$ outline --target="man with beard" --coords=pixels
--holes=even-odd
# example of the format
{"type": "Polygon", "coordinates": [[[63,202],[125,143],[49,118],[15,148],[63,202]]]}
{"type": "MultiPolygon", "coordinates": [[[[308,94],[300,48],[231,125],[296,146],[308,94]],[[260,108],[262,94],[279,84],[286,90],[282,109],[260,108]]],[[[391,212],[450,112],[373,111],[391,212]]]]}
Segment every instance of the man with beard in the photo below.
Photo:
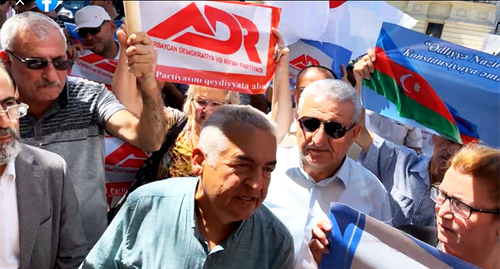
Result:
{"type": "Polygon", "coordinates": [[[0,64],[0,101],[2,108],[0,114],[0,189],[0,268],[75,268],[84,259],[86,252],[86,242],[79,214],[76,196],[72,181],[66,174],[66,162],[59,155],[20,143],[19,118],[27,114],[28,106],[17,102],[13,84],[3,65],[0,64]]]}
{"type": "MultiPolygon", "coordinates": [[[[434,149],[432,157],[420,155],[413,150],[391,143],[376,135],[372,136],[362,123],[362,128],[355,142],[363,149],[359,160],[362,165],[377,176],[390,194],[391,206],[394,226],[411,225],[431,226],[435,225],[435,203],[430,197],[430,186],[443,180],[447,160],[462,146],[450,140],[434,135],[432,138],[434,149]]],[[[370,73],[374,71],[373,64],[375,60],[375,52],[369,49],[367,54],[355,64],[354,72],[357,80],[360,84],[362,79],[370,79],[370,73]]]]}

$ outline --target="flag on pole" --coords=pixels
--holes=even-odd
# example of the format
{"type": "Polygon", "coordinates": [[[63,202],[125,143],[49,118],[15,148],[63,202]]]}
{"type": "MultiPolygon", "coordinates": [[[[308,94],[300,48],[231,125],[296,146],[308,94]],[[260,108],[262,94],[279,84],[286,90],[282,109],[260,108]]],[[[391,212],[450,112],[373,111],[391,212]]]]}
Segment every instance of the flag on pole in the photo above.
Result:
{"type": "Polygon", "coordinates": [[[356,58],[366,53],[367,49],[372,49],[374,48],[383,22],[389,22],[411,29],[416,25],[417,21],[408,15],[384,1],[330,1],[329,18],[327,28],[324,34],[319,41],[326,42],[338,45],[352,51],[352,58],[356,58]]]}
{"type": "Polygon", "coordinates": [[[477,267],[450,255],[446,254],[431,246],[397,229],[341,203],[331,203],[330,219],[333,229],[326,235],[329,242],[329,254],[324,254],[319,269],[343,268],[360,269],[368,268],[379,269],[421,269],[425,268],[442,269],[456,268],[465,269],[477,269],[477,267]]]}
{"type": "Polygon", "coordinates": [[[319,41],[326,31],[329,17],[329,1],[264,1],[264,4],[276,7],[281,9],[281,17],[278,29],[282,36],[286,46],[292,45],[300,39],[319,41]]]}
{"type": "Polygon", "coordinates": [[[454,44],[388,23],[384,23],[375,49],[376,57],[374,64],[375,70],[370,80],[364,80],[362,91],[363,107],[408,125],[418,127],[456,142],[464,144],[480,139],[490,146],[499,147],[500,123],[498,119],[500,112],[500,61],[497,57],[454,44]]]}

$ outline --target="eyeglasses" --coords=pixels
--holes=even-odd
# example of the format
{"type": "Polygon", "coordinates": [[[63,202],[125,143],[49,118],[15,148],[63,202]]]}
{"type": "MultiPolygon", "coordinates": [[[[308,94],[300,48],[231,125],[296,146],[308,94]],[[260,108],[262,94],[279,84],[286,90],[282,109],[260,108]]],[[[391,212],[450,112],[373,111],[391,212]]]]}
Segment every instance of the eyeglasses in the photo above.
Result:
{"type": "Polygon", "coordinates": [[[37,70],[43,69],[50,63],[52,63],[55,69],[58,70],[66,70],[70,68],[71,68],[74,63],[72,60],[58,59],[52,59],[52,61],[49,61],[45,59],[37,58],[28,58],[24,59],[10,51],[11,50],[6,50],[6,53],[7,52],[22,62],[26,67],[30,69],[37,70]]]}
{"type": "Polygon", "coordinates": [[[77,31],[78,36],[82,38],[86,38],[87,34],[96,35],[101,31],[101,27],[108,21],[104,21],[100,26],[92,28],[82,28],[78,30],[77,31]]]}
{"type": "Polygon", "coordinates": [[[322,125],[324,125],[324,129],[327,134],[334,139],[338,139],[343,137],[347,132],[353,128],[356,124],[348,128],[339,123],[331,121],[329,122],[324,122],[316,118],[312,117],[304,116],[299,121],[301,128],[305,131],[310,132],[314,132],[322,125]]]}
{"type": "Polygon", "coordinates": [[[192,98],[191,100],[200,108],[204,108],[208,106],[214,107],[218,107],[222,106],[226,104],[226,102],[209,100],[199,99],[192,98]]]}
{"type": "Polygon", "coordinates": [[[437,204],[442,205],[447,199],[450,200],[450,210],[454,215],[464,219],[468,219],[473,212],[485,213],[494,214],[500,214],[500,210],[496,210],[476,209],[466,204],[454,197],[450,196],[443,191],[439,189],[437,185],[431,186],[430,196],[433,201],[437,204]]]}
{"type": "Polygon", "coordinates": [[[6,113],[10,119],[17,119],[25,116],[27,113],[29,106],[26,104],[22,103],[17,105],[8,106],[6,110],[0,110],[0,116],[6,113]]]}

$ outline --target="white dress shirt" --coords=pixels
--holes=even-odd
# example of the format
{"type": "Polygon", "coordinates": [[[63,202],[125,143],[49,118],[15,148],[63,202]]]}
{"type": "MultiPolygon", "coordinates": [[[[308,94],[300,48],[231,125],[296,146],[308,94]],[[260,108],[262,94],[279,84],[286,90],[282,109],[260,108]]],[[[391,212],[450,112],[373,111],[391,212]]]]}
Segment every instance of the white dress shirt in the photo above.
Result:
{"type": "Polygon", "coordinates": [[[17,190],[15,181],[16,177],[14,159],[8,163],[0,180],[0,269],[15,269],[19,268],[20,262],[19,224],[18,216],[17,197],[17,190]]]}
{"type": "Polygon", "coordinates": [[[330,202],[339,202],[347,205],[359,211],[390,224],[391,220],[391,211],[387,192],[380,181],[369,171],[353,160],[347,157],[335,175],[317,182],[304,171],[300,161],[299,152],[297,147],[278,148],[277,157],[277,166],[271,177],[271,182],[264,204],[283,222],[290,232],[294,240],[296,263],[296,268],[317,268],[308,246],[312,236],[311,231],[320,219],[329,220],[330,202]]]}

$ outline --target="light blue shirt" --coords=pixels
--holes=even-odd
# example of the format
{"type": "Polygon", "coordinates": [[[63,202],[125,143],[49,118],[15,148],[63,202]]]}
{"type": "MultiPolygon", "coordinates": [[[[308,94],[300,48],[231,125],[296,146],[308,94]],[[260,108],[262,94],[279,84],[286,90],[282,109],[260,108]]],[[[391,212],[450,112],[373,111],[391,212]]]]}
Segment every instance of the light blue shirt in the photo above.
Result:
{"type": "Polygon", "coordinates": [[[415,151],[405,147],[396,145],[378,136],[375,136],[368,152],[361,151],[359,160],[363,166],[378,176],[387,190],[390,194],[391,207],[394,218],[392,223],[395,227],[403,225],[411,225],[431,226],[436,225],[435,218],[435,204],[430,197],[430,183],[429,168],[431,157],[424,155],[418,155],[415,151]]]}
{"type": "Polygon", "coordinates": [[[134,191],[98,242],[91,251],[80,268],[167,268],[171,269],[182,268],[292,268],[294,263],[292,238],[284,225],[263,205],[247,220],[242,222],[234,233],[229,236],[224,242],[210,250],[207,242],[198,230],[195,211],[195,201],[194,196],[198,180],[194,178],[172,178],[150,183],[134,191]]]}
{"type": "Polygon", "coordinates": [[[316,267],[308,245],[312,236],[311,231],[320,219],[328,220],[330,212],[330,203],[335,202],[343,203],[361,212],[383,221],[390,223],[391,217],[388,195],[384,187],[373,174],[351,159],[347,157],[334,175],[321,181],[317,182],[304,171],[302,167],[297,146],[289,148],[279,148],[277,154],[277,166],[271,177],[271,181],[267,197],[264,203],[285,225],[293,236],[297,263],[295,268],[305,268],[316,267]]]}

